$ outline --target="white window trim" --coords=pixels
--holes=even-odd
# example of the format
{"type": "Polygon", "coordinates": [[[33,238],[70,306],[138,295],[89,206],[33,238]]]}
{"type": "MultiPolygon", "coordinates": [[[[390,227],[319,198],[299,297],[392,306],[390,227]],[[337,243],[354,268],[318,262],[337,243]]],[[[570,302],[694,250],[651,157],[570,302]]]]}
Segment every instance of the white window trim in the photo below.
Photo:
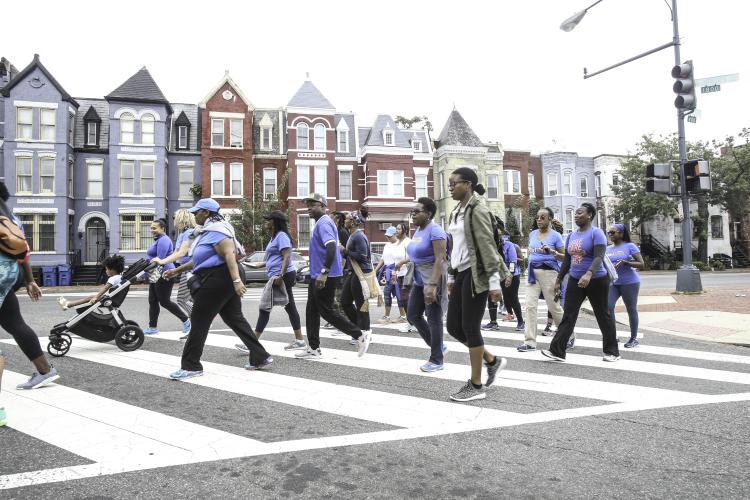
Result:
{"type": "Polygon", "coordinates": [[[123,119],[123,115],[127,113],[121,114],[119,118],[119,140],[120,144],[131,145],[135,144],[135,126],[136,116],[128,111],[128,113],[133,119],[123,119]],[[130,132],[132,135],[132,142],[127,142],[123,140],[123,125],[122,127],[123,122],[132,122],[132,131],[130,132]]]}
{"type": "Polygon", "coordinates": [[[182,171],[189,171],[191,175],[191,178],[189,182],[190,188],[194,183],[194,162],[189,162],[188,164],[184,163],[178,162],[178,200],[192,200],[192,196],[188,189],[188,194],[183,196],[181,193],[180,186],[184,183],[180,180],[182,171]]]}
{"type": "Polygon", "coordinates": [[[395,131],[389,127],[388,127],[384,129],[382,133],[384,146],[394,146],[395,144],[395,131]],[[388,134],[390,134],[392,140],[391,141],[387,141],[388,134]]]}
{"type": "Polygon", "coordinates": [[[41,108],[39,114],[39,127],[38,131],[39,137],[39,142],[53,143],[56,142],[57,136],[57,115],[56,108],[54,111],[50,108],[41,108]],[[45,124],[41,121],[45,111],[53,111],[54,120],[53,124],[45,124]],[[54,131],[52,140],[43,138],[42,131],[44,127],[51,127],[54,131]]]}
{"type": "Polygon", "coordinates": [[[178,149],[187,149],[188,137],[189,133],[188,130],[188,126],[184,125],[180,125],[179,127],[178,125],[178,146],[177,144],[178,149]],[[184,144],[182,140],[183,138],[181,133],[184,128],[185,131],[184,144]]]}
{"type": "Polygon", "coordinates": [[[405,179],[404,172],[400,170],[376,170],[377,193],[377,197],[382,198],[403,198],[405,190],[404,189],[404,183],[405,179]],[[389,193],[381,193],[380,188],[380,184],[379,180],[381,171],[387,173],[388,179],[387,185],[389,186],[389,193]],[[397,184],[394,178],[397,174],[401,174],[401,180],[400,184],[401,188],[401,194],[392,193],[390,192],[397,184]]]}
{"type": "Polygon", "coordinates": [[[43,195],[55,195],[56,168],[56,155],[40,155],[38,164],[39,168],[39,193],[43,195]],[[52,176],[42,176],[42,160],[52,161],[52,176]],[[52,177],[52,191],[44,191],[42,187],[42,177],[52,177]]]}
{"type": "Polygon", "coordinates": [[[242,197],[244,193],[244,164],[237,162],[231,162],[229,165],[230,174],[229,197],[242,197]],[[240,180],[240,190],[239,194],[235,194],[232,192],[234,180],[240,180]],[[238,166],[241,168],[239,170],[240,174],[239,179],[234,178],[233,171],[233,166],[238,166]]]}
{"type": "Polygon", "coordinates": [[[486,174],[487,182],[487,200],[499,200],[501,196],[501,192],[499,178],[500,177],[498,172],[492,172],[486,174]],[[490,197],[489,192],[490,185],[489,178],[495,178],[495,188],[497,192],[497,197],[490,197]]]}
{"type": "Polygon", "coordinates": [[[511,195],[518,195],[522,193],[522,189],[520,171],[513,169],[505,169],[504,172],[504,180],[505,188],[504,193],[511,195]],[[517,175],[518,179],[518,189],[517,191],[513,189],[514,179],[517,175]],[[510,177],[510,183],[509,181],[508,177],[510,177]]]}
{"type": "Polygon", "coordinates": [[[34,108],[25,106],[18,106],[18,101],[16,101],[16,140],[22,141],[33,140],[33,120],[34,108]],[[21,109],[25,110],[29,110],[31,113],[31,122],[22,124],[28,126],[30,135],[28,136],[20,136],[19,132],[21,124],[19,121],[19,117],[21,109]]]}
{"type": "Polygon", "coordinates": [[[229,147],[235,149],[243,149],[244,145],[244,121],[245,120],[241,119],[234,118],[229,120],[229,126],[230,136],[229,147]],[[232,123],[236,123],[237,121],[240,125],[239,130],[239,145],[234,145],[232,142],[232,123]]]}
{"type": "MultiPolygon", "coordinates": [[[[226,143],[225,139],[224,120],[223,118],[218,119],[216,118],[212,118],[211,121],[210,136],[211,134],[210,145],[211,148],[224,148],[226,143]],[[219,145],[214,144],[214,122],[221,122],[222,128],[221,134],[222,138],[221,144],[219,145]]],[[[216,134],[218,135],[218,131],[216,134]]]]}
{"type": "Polygon", "coordinates": [[[261,135],[260,140],[260,149],[265,150],[273,150],[273,127],[265,127],[261,127],[260,131],[261,135]],[[266,138],[268,142],[268,146],[263,146],[266,138]]]}
{"type": "Polygon", "coordinates": [[[273,168],[263,168],[263,199],[269,199],[268,196],[270,194],[276,198],[278,187],[277,169],[273,168]],[[273,172],[274,188],[272,193],[269,193],[266,189],[266,181],[267,177],[266,176],[268,172],[273,172]]]}
{"type": "Polygon", "coordinates": [[[579,180],[579,195],[582,197],[589,197],[590,195],[589,185],[588,181],[588,177],[584,176],[582,176],[579,180]],[[585,193],[582,188],[583,184],[585,184],[585,193]]]}
{"type": "Polygon", "coordinates": [[[29,154],[30,155],[21,155],[17,154],[15,162],[16,175],[15,184],[16,191],[15,195],[29,195],[33,194],[33,156],[29,154]],[[23,177],[31,177],[31,189],[28,191],[18,191],[19,184],[18,179],[18,159],[28,159],[30,163],[30,174],[23,177]]]}
{"type": "Polygon", "coordinates": [[[528,194],[530,197],[534,197],[536,192],[535,187],[535,178],[533,173],[528,173],[527,178],[527,184],[528,194]]]}
{"type": "Polygon", "coordinates": [[[338,173],[339,195],[340,195],[342,191],[341,188],[342,184],[341,180],[341,174],[345,172],[349,174],[349,186],[350,198],[340,198],[336,201],[357,201],[352,198],[354,193],[353,192],[353,186],[354,182],[353,173],[353,168],[349,168],[347,169],[343,168],[339,168],[338,173]]]}
{"type": "Polygon", "coordinates": [[[559,177],[557,172],[551,171],[546,173],[547,187],[546,194],[549,196],[556,196],[560,195],[559,186],[559,177]],[[550,182],[550,176],[554,176],[554,195],[552,192],[553,189],[552,182],[550,182]]]}
{"type": "Polygon", "coordinates": [[[415,171],[418,169],[415,169],[414,185],[415,187],[415,199],[421,198],[418,192],[418,187],[417,178],[424,178],[424,196],[427,197],[429,193],[428,182],[428,173],[422,173],[415,171]]]}
{"type": "Polygon", "coordinates": [[[325,125],[321,123],[316,123],[313,128],[313,151],[327,151],[327,129],[325,125]],[[318,148],[317,141],[318,137],[317,135],[317,131],[322,129],[323,131],[322,139],[323,143],[322,148],[318,148]]]}
{"type": "MultiPolygon", "coordinates": [[[[300,229],[300,219],[307,219],[309,227],[309,239],[312,240],[313,231],[315,223],[313,218],[306,214],[297,214],[297,244],[300,245],[301,243],[299,227],[300,229]]],[[[309,249],[309,241],[307,246],[298,246],[298,249],[309,249]]]]}
{"type": "Polygon", "coordinates": [[[314,180],[312,184],[313,192],[319,193],[327,197],[328,188],[327,179],[327,174],[328,170],[327,166],[317,165],[313,167],[314,180]],[[323,178],[324,188],[321,193],[317,188],[319,172],[323,172],[323,178]]]}
{"type": "Polygon", "coordinates": [[[135,161],[131,160],[120,160],[119,163],[119,191],[118,189],[120,195],[131,196],[135,195],[135,185],[136,181],[135,168],[135,161]],[[124,192],[122,188],[123,172],[123,163],[125,162],[132,164],[133,168],[133,178],[132,176],[133,184],[133,192],[124,192]]]}
{"type": "Polygon", "coordinates": [[[422,152],[422,141],[420,140],[413,140],[412,144],[412,148],[414,152],[422,152]]]}
{"type": "Polygon", "coordinates": [[[563,174],[562,184],[561,187],[563,192],[560,194],[569,195],[574,195],[574,176],[572,171],[564,171],[563,174]],[[566,177],[570,179],[570,183],[568,184],[568,188],[566,192],[566,177]]]}
{"type": "Polygon", "coordinates": [[[95,146],[98,142],[98,123],[93,121],[86,122],[86,145],[91,145],[95,146]],[[93,135],[94,139],[92,143],[91,138],[91,128],[93,125],[93,135]]]}
{"type": "Polygon", "coordinates": [[[218,162],[213,162],[210,164],[211,184],[211,196],[223,197],[225,196],[226,188],[225,167],[224,163],[218,162]],[[222,193],[218,193],[214,191],[214,181],[220,180],[214,176],[214,166],[220,166],[221,168],[222,193]]]}
{"type": "Polygon", "coordinates": [[[103,199],[105,194],[104,187],[104,162],[101,160],[86,160],[86,199],[103,199]],[[93,182],[101,183],[102,188],[100,196],[95,196],[91,194],[90,189],[90,182],[92,182],[90,177],[90,168],[93,166],[97,166],[101,168],[101,180],[94,180],[93,182]]]}
{"type": "Polygon", "coordinates": [[[156,189],[156,182],[155,178],[156,174],[156,166],[155,162],[146,161],[142,161],[140,164],[140,174],[139,178],[140,190],[140,194],[143,196],[154,196],[156,189]],[[144,180],[143,171],[143,167],[144,163],[152,165],[152,177],[149,178],[152,180],[152,192],[145,193],[143,187],[143,178],[144,180]]]}
{"type": "Polygon", "coordinates": [[[75,113],[68,112],[68,144],[73,146],[75,138],[75,113]]]}
{"type": "Polygon", "coordinates": [[[337,148],[339,148],[341,144],[341,135],[343,135],[345,139],[344,144],[345,147],[342,149],[338,149],[338,152],[345,153],[349,153],[349,133],[348,129],[337,129],[337,148]]]}
{"type": "Polygon", "coordinates": [[[296,149],[298,151],[310,151],[309,144],[309,138],[310,126],[306,123],[302,122],[295,125],[295,129],[296,149]],[[303,126],[307,128],[307,143],[303,149],[300,145],[299,137],[300,139],[299,128],[303,126]]]}
{"type": "Polygon", "coordinates": [[[310,188],[311,188],[310,175],[310,165],[304,164],[306,165],[297,165],[296,178],[296,193],[298,197],[308,196],[312,192],[310,188]],[[299,174],[302,169],[306,169],[307,175],[307,193],[300,193],[300,176],[299,174]]]}

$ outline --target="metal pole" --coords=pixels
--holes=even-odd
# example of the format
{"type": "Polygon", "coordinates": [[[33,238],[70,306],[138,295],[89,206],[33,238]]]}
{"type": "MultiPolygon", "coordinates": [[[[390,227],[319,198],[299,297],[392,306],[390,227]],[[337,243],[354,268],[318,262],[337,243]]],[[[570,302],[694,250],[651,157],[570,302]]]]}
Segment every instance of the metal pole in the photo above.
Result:
{"type": "MultiPolygon", "coordinates": [[[[678,141],[681,196],[683,216],[682,227],[682,243],[683,265],[677,272],[676,292],[701,292],[702,288],[699,270],[692,265],[692,233],[689,200],[686,184],[684,165],[687,159],[684,120],[684,114],[679,108],[677,112],[678,121],[678,141]]],[[[675,61],[675,65],[681,65],[679,31],[677,9],[677,0],[672,0],[673,41],[675,61]]]]}

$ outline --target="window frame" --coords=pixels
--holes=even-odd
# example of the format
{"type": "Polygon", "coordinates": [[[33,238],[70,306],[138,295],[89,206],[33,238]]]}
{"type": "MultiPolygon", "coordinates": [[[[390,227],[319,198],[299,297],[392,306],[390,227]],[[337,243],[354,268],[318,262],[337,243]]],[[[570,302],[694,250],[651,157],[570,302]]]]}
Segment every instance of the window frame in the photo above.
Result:
{"type": "Polygon", "coordinates": [[[49,156],[39,156],[38,160],[39,170],[39,194],[55,194],[55,182],[56,158],[49,156]],[[43,166],[50,166],[49,163],[51,163],[51,175],[44,175],[43,166]],[[51,179],[51,189],[44,189],[44,179],[51,179]]]}
{"type": "Polygon", "coordinates": [[[140,161],[140,176],[139,180],[140,186],[140,195],[155,195],[155,173],[156,169],[155,162],[151,161],[140,161]],[[144,188],[144,179],[151,179],[151,189],[148,193],[144,188]],[[151,170],[149,178],[144,173],[145,169],[149,167],[149,165],[151,170]]]}
{"type": "Polygon", "coordinates": [[[412,148],[414,152],[422,152],[422,141],[420,140],[414,140],[412,143],[412,148]]]}
{"type": "Polygon", "coordinates": [[[264,167],[263,170],[263,198],[267,200],[271,200],[277,198],[278,183],[277,185],[278,177],[278,173],[276,168],[264,167]],[[267,183],[271,178],[270,173],[272,173],[273,183],[273,188],[270,193],[268,189],[267,183]]]}
{"type": "Polygon", "coordinates": [[[504,193],[512,195],[520,195],[522,192],[521,179],[520,174],[520,170],[512,169],[504,169],[503,172],[504,173],[505,189],[504,193]],[[517,189],[513,189],[515,188],[517,182],[517,189]]]}
{"type": "Polygon", "coordinates": [[[260,142],[260,149],[265,150],[269,150],[273,149],[273,127],[264,126],[260,128],[260,135],[261,133],[260,142]]]}
{"type": "Polygon", "coordinates": [[[190,191],[194,182],[194,167],[187,165],[179,165],[178,168],[178,199],[183,200],[188,200],[192,199],[192,194],[190,191]],[[183,174],[187,172],[187,181],[183,181],[183,174]],[[183,185],[187,185],[186,191],[183,195],[183,185]]]}
{"type": "Polygon", "coordinates": [[[178,136],[177,141],[178,139],[177,149],[188,149],[189,139],[189,135],[188,126],[184,125],[178,125],[178,136]],[[183,136],[183,130],[184,132],[184,137],[183,136]]]}
{"type": "Polygon", "coordinates": [[[527,176],[527,191],[529,196],[531,197],[535,197],[535,177],[533,173],[528,173],[527,176]]]}
{"type": "Polygon", "coordinates": [[[598,175],[595,175],[595,191],[596,197],[600,197],[602,196],[601,185],[601,175],[596,174],[598,175]]]}
{"type": "Polygon", "coordinates": [[[122,195],[135,196],[135,161],[131,160],[119,160],[119,180],[120,178],[119,194],[122,195]],[[130,192],[126,192],[123,188],[124,182],[129,179],[132,183],[132,187],[130,192]],[[128,166],[132,168],[132,176],[129,178],[125,176],[125,167],[128,166]]]}
{"type": "Polygon", "coordinates": [[[224,147],[225,143],[225,120],[222,118],[211,118],[211,138],[210,147],[224,147]],[[220,123],[220,132],[216,130],[215,124],[220,123]],[[220,138],[219,144],[215,139],[220,138]]]}
{"type": "Polygon", "coordinates": [[[721,215],[711,215],[709,220],[710,225],[711,239],[724,240],[723,231],[724,217],[721,215]],[[719,224],[715,228],[714,221],[718,220],[719,224]],[[716,228],[718,228],[718,236],[714,235],[716,234],[714,230],[716,228]]]}
{"type": "Polygon", "coordinates": [[[39,125],[39,140],[43,142],[56,142],[56,126],[57,110],[53,108],[40,108],[39,125]],[[45,115],[53,117],[52,123],[45,123],[45,115]],[[45,138],[46,132],[51,132],[51,138],[45,138]]]}
{"type": "Polygon", "coordinates": [[[487,200],[500,200],[499,179],[499,174],[496,172],[486,173],[487,189],[487,200]],[[492,196],[491,190],[494,189],[495,191],[495,196],[492,196]],[[491,180],[494,180],[494,187],[492,184],[491,180]]]}
{"type": "Polygon", "coordinates": [[[548,171],[546,175],[547,181],[547,196],[555,196],[559,195],[559,179],[558,172],[554,171],[548,171]]]}
{"type": "Polygon", "coordinates": [[[104,199],[104,167],[103,162],[91,162],[86,164],[86,197],[96,199],[104,199]],[[91,188],[92,183],[100,184],[100,190],[101,194],[97,195],[93,194],[91,188]],[[99,169],[99,179],[92,179],[92,167],[95,167],[99,169]]]}
{"type": "Polygon", "coordinates": [[[210,172],[211,176],[211,196],[221,197],[225,196],[226,189],[225,176],[225,167],[224,163],[220,162],[212,162],[210,166],[211,170],[210,172]],[[216,182],[221,182],[221,192],[215,190],[215,186],[216,182]],[[216,175],[218,171],[220,175],[216,175]]]}
{"type": "Polygon", "coordinates": [[[55,253],[56,221],[56,214],[40,213],[25,213],[21,212],[16,214],[22,225],[30,251],[38,253],[44,252],[47,253],[55,253]],[[47,242],[51,243],[51,247],[45,247],[42,242],[47,242]],[[42,232],[46,228],[46,235],[42,232]]]}
{"type": "Polygon", "coordinates": [[[243,163],[237,162],[232,162],[229,164],[230,178],[230,186],[229,197],[242,197],[244,192],[244,167],[243,163]],[[239,192],[235,194],[235,182],[239,181],[239,192]],[[238,167],[239,177],[240,178],[236,178],[235,171],[238,167]]]}
{"type": "Polygon", "coordinates": [[[328,193],[327,176],[328,167],[324,165],[315,165],[313,171],[314,178],[313,179],[313,184],[314,190],[313,192],[322,194],[323,196],[327,196],[328,193]],[[319,191],[319,186],[322,188],[319,191]]]}
{"type": "Polygon", "coordinates": [[[428,197],[428,174],[415,174],[414,180],[415,184],[415,199],[419,199],[421,197],[428,197]],[[423,178],[424,186],[420,186],[419,180],[423,178]],[[423,189],[423,192],[420,191],[423,189]]]}
{"type": "Polygon", "coordinates": [[[338,174],[339,192],[339,200],[344,201],[353,200],[353,170],[339,170],[338,174]],[[349,175],[348,183],[342,182],[342,175],[349,175]],[[343,196],[344,190],[341,186],[345,186],[348,190],[349,196],[347,197],[343,196]]]}
{"type": "Polygon", "coordinates": [[[564,195],[573,195],[573,173],[570,171],[563,172],[562,193],[564,195]]]}
{"type": "Polygon", "coordinates": [[[94,121],[86,121],[86,145],[91,146],[96,146],[99,144],[98,129],[98,123],[94,121]],[[93,142],[92,139],[92,125],[93,127],[93,142]]]}
{"type": "Polygon", "coordinates": [[[383,142],[385,146],[393,146],[395,143],[395,135],[394,131],[390,129],[387,129],[383,131],[383,142]]]}
{"type": "Polygon", "coordinates": [[[337,143],[339,152],[345,153],[349,153],[349,134],[348,130],[337,130],[337,139],[338,137],[337,143]],[[345,147],[342,147],[342,143],[343,145],[345,147]],[[343,142],[342,140],[343,137],[343,142]]]}
{"type": "Polygon", "coordinates": [[[310,241],[311,239],[314,227],[314,221],[309,215],[305,214],[298,214],[297,219],[297,240],[298,248],[309,248],[310,241]],[[305,234],[307,234],[306,242],[302,237],[302,221],[305,220],[307,228],[305,234]]]}
{"type": "Polygon", "coordinates": [[[404,197],[404,172],[401,170],[377,170],[377,175],[378,197],[404,197]],[[400,193],[393,191],[396,186],[400,186],[400,193]],[[385,182],[381,182],[381,174],[383,174],[385,178],[385,182]],[[386,192],[381,191],[381,186],[386,186],[386,192]],[[396,182],[396,177],[400,177],[400,182],[396,182]]]}
{"type": "Polygon", "coordinates": [[[135,116],[131,113],[127,112],[121,114],[119,118],[119,123],[120,131],[119,129],[120,143],[123,144],[129,144],[127,145],[135,144],[135,116]],[[130,130],[128,131],[125,130],[125,126],[126,122],[129,126],[130,130]],[[129,140],[127,140],[125,134],[129,134],[129,140]]]}
{"type": "Polygon", "coordinates": [[[34,108],[28,107],[16,107],[16,140],[33,140],[33,122],[34,108]],[[21,119],[22,112],[25,112],[28,111],[29,117],[29,122],[22,122],[21,119]],[[24,135],[21,131],[26,130],[28,131],[28,135],[24,135]]]}
{"type": "Polygon", "coordinates": [[[308,196],[310,193],[310,165],[297,165],[296,175],[297,193],[298,197],[308,196]],[[301,180],[303,176],[305,178],[304,183],[306,187],[305,189],[301,189],[302,184],[303,185],[301,180]],[[299,175],[301,172],[305,172],[304,176],[299,175]]]}
{"type": "Polygon", "coordinates": [[[75,181],[74,183],[75,170],[74,161],[70,160],[67,163],[67,195],[72,198],[74,197],[75,181]]]}
{"type": "Polygon", "coordinates": [[[314,139],[313,148],[314,151],[326,151],[326,134],[327,130],[325,125],[321,123],[316,123],[313,128],[313,135],[314,139]]]}
{"type": "Polygon", "coordinates": [[[564,209],[565,219],[565,226],[568,230],[568,232],[573,232],[575,224],[574,219],[575,209],[569,207],[564,209]]]}
{"type": "Polygon", "coordinates": [[[16,195],[22,194],[23,195],[28,195],[33,194],[33,156],[17,156],[15,160],[16,176],[16,195]],[[21,186],[20,177],[28,178],[28,182],[29,190],[25,190],[18,188],[21,186]],[[20,168],[19,167],[21,163],[25,163],[28,162],[28,173],[23,175],[19,175],[20,168]]]}
{"type": "Polygon", "coordinates": [[[230,118],[229,120],[230,138],[229,147],[232,148],[242,149],[244,141],[244,119],[236,118],[230,118]],[[238,125],[238,134],[235,133],[234,127],[238,125]],[[235,136],[237,136],[237,140],[235,140],[235,136]]]}
{"type": "Polygon", "coordinates": [[[302,122],[296,125],[296,147],[298,150],[309,151],[309,124],[302,122]],[[301,142],[301,138],[304,137],[304,148],[301,142]],[[304,129],[304,135],[299,133],[304,129]]]}
{"type": "Polygon", "coordinates": [[[75,119],[75,113],[68,113],[68,144],[72,146],[74,145],[75,119]]]}
{"type": "Polygon", "coordinates": [[[134,213],[136,214],[120,214],[119,222],[120,224],[120,249],[124,252],[145,252],[151,244],[150,231],[150,227],[155,219],[154,214],[134,213]],[[131,236],[125,236],[125,229],[132,226],[132,248],[125,248],[124,241],[130,241],[131,236]],[[133,221],[127,221],[124,219],[133,217],[133,221]]]}
{"type": "Polygon", "coordinates": [[[581,176],[579,180],[579,196],[583,198],[589,197],[588,181],[588,177],[586,176],[581,176]]]}

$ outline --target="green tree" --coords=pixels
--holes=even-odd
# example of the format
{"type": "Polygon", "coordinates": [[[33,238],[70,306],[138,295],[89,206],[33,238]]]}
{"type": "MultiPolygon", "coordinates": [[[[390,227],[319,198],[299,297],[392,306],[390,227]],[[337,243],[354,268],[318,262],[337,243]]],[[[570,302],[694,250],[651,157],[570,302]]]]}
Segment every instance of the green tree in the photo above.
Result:
{"type": "Polygon", "coordinates": [[[509,234],[509,239],[514,243],[520,244],[522,240],[521,230],[518,223],[517,217],[516,217],[512,208],[507,208],[506,211],[505,229],[509,234]]]}
{"type": "Polygon", "coordinates": [[[432,132],[433,128],[432,125],[427,116],[415,116],[411,118],[407,118],[398,114],[394,120],[397,124],[403,128],[408,129],[412,129],[416,124],[422,123],[422,128],[432,132]]]}
{"type": "Polygon", "coordinates": [[[264,187],[259,172],[254,175],[254,193],[252,199],[242,198],[238,204],[238,211],[230,216],[229,220],[235,229],[237,238],[249,252],[263,250],[272,236],[263,226],[264,221],[263,216],[273,210],[284,210],[290,218],[292,214],[291,207],[286,207],[283,201],[282,194],[286,187],[289,175],[289,169],[287,168],[281,178],[275,194],[265,198],[263,192],[264,187]]]}
{"type": "MultiPolygon", "coordinates": [[[[744,128],[738,135],[740,141],[745,143],[738,144],[734,137],[729,137],[720,142],[716,141],[714,145],[721,150],[721,156],[715,158],[711,165],[712,189],[709,198],[712,204],[719,205],[729,213],[731,221],[742,224],[746,216],[750,214],[750,128],[744,128]]],[[[741,226],[741,235],[748,229],[741,226]]]]}

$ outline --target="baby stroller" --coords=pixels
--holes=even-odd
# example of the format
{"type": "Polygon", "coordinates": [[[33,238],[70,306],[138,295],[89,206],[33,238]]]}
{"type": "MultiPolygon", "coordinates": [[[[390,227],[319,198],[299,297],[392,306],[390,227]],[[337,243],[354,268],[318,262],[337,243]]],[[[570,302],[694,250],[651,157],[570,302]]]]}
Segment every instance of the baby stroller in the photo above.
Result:
{"type": "Polygon", "coordinates": [[[58,324],[51,329],[47,349],[50,355],[57,357],[64,356],[69,350],[72,342],[71,333],[92,341],[104,343],[114,340],[117,346],[124,351],[133,351],[139,349],[144,341],[144,333],[137,323],[131,320],[126,320],[119,308],[125,300],[130,286],[137,280],[139,275],[154,268],[156,264],[149,264],[147,260],[140,259],[128,268],[122,275],[122,280],[120,285],[109,290],[95,303],[81,307],[76,310],[77,314],[67,322],[58,324]]]}

